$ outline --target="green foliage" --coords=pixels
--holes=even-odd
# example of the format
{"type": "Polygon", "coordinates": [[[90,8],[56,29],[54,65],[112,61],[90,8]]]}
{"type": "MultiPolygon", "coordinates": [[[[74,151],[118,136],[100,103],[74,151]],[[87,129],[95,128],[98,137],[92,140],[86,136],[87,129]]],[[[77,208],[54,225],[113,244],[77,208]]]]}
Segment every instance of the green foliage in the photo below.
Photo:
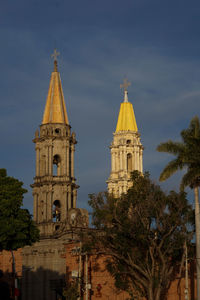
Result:
{"type": "Polygon", "coordinates": [[[184,253],[184,243],[186,239],[189,243],[193,236],[193,220],[194,216],[192,208],[188,203],[184,192],[177,193],[173,191],[168,195],[163,192],[160,187],[151,181],[148,173],[141,175],[138,171],[134,171],[132,175],[133,185],[128,191],[128,193],[117,199],[106,193],[101,193],[97,195],[90,195],[90,199],[89,203],[93,210],[92,215],[92,221],[95,228],[100,231],[91,230],[90,234],[85,243],[93,251],[104,251],[108,255],[107,262],[107,269],[115,279],[115,283],[117,288],[128,291],[132,295],[133,299],[141,299],[138,297],[144,297],[155,300],[165,296],[171,282],[175,277],[182,261],[184,253]]]}
{"type": "Polygon", "coordinates": [[[15,250],[26,245],[30,245],[39,239],[39,232],[32,219],[30,214],[27,209],[22,209],[21,207],[23,203],[23,194],[28,191],[22,187],[23,183],[12,177],[8,177],[5,169],[0,169],[0,250],[15,250]]]}
{"type": "Polygon", "coordinates": [[[79,296],[78,286],[78,282],[69,282],[67,286],[63,293],[63,297],[64,296],[66,300],[77,300],[79,296]]]}
{"type": "Polygon", "coordinates": [[[166,165],[160,176],[160,180],[163,181],[170,177],[172,175],[178,170],[182,170],[184,168],[188,169],[186,173],[182,178],[181,187],[182,191],[186,186],[194,187],[195,186],[199,186],[200,180],[200,146],[199,148],[200,142],[200,122],[198,117],[194,117],[191,121],[189,127],[181,132],[182,142],[174,142],[170,140],[168,142],[162,143],[156,148],[160,152],[166,152],[177,157],[166,165]]]}

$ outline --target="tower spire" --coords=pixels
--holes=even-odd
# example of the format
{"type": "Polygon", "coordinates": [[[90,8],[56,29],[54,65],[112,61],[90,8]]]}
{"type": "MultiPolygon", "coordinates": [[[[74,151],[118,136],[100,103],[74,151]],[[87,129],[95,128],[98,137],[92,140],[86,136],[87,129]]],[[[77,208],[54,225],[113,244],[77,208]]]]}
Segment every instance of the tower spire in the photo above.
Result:
{"type": "Polygon", "coordinates": [[[60,53],[55,49],[53,54],[50,56],[54,58],[54,70],[51,75],[51,77],[48,94],[47,97],[46,104],[44,112],[42,124],[57,123],[65,124],[69,124],[65,102],[62,87],[60,75],[57,69],[57,57],[60,53]]]}

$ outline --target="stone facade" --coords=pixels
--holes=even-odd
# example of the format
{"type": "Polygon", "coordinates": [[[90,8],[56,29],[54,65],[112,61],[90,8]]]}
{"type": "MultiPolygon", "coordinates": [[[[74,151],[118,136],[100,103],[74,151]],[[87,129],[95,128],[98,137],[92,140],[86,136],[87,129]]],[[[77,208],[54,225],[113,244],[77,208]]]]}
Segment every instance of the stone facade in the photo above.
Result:
{"type": "Polygon", "coordinates": [[[33,189],[34,205],[34,219],[40,230],[41,236],[53,234],[59,227],[62,223],[66,221],[69,209],[76,207],[77,189],[78,187],[75,182],[74,171],[74,154],[76,141],[74,133],[70,134],[70,126],[63,124],[46,124],[40,126],[40,135],[37,133],[34,140],[36,152],[36,175],[34,179],[33,189]]]}
{"type": "Polygon", "coordinates": [[[140,141],[140,136],[138,132],[130,131],[120,131],[113,134],[113,141],[110,147],[111,151],[111,171],[110,176],[107,182],[108,184],[108,192],[113,193],[115,197],[119,197],[122,193],[126,193],[131,186],[131,171],[136,170],[143,172],[143,149],[142,145],[140,141]]]}

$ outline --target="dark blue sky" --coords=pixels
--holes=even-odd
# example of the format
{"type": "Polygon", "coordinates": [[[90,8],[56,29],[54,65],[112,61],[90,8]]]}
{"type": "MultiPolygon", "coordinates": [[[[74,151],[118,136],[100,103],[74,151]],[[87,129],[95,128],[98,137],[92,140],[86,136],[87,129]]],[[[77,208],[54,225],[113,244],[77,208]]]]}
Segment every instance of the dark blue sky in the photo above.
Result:
{"type": "MultiPolygon", "coordinates": [[[[179,138],[180,131],[188,126],[192,116],[199,115],[200,107],[200,1],[193,1],[115,0],[77,0],[72,1],[62,0],[28,0],[0,0],[0,35],[1,39],[0,56],[0,80],[1,84],[0,93],[1,104],[0,115],[0,167],[6,167],[9,175],[21,179],[29,190],[23,203],[32,211],[32,198],[30,186],[35,174],[35,154],[32,140],[35,131],[41,123],[53,64],[51,56],[55,46],[61,54],[58,61],[70,124],[77,135],[76,160],[75,169],[77,182],[80,186],[78,194],[78,207],[87,207],[88,194],[106,189],[105,183],[110,171],[110,155],[109,148],[116,125],[120,103],[123,99],[123,94],[119,87],[125,75],[132,83],[129,89],[129,99],[133,104],[142,142],[144,146],[144,169],[149,171],[156,182],[161,171],[169,159],[167,155],[155,152],[156,146],[162,141],[179,138]]],[[[177,188],[180,176],[175,176],[162,185],[166,190],[177,188]]]]}

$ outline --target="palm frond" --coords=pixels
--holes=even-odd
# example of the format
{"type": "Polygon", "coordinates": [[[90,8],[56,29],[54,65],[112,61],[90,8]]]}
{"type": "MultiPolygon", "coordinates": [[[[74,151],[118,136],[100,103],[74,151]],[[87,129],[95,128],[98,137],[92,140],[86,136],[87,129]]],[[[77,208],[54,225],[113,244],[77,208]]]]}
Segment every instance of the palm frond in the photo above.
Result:
{"type": "Polygon", "coordinates": [[[177,170],[182,169],[184,165],[182,164],[181,159],[180,161],[179,158],[175,159],[169,162],[160,175],[159,181],[164,181],[174,174],[177,170]]]}
{"type": "Polygon", "coordinates": [[[157,151],[162,152],[170,153],[171,154],[176,155],[184,152],[185,150],[185,145],[182,143],[178,142],[174,142],[170,140],[164,143],[159,144],[157,147],[157,151]]]}
{"type": "Polygon", "coordinates": [[[181,135],[185,143],[186,143],[190,140],[191,142],[191,139],[200,139],[200,122],[198,116],[195,116],[190,122],[190,124],[188,128],[183,130],[182,129],[181,135]]]}
{"type": "Polygon", "coordinates": [[[200,172],[200,120],[196,115],[191,121],[189,127],[181,132],[181,135],[183,142],[174,142],[170,140],[164,143],[162,143],[156,148],[160,152],[164,152],[175,155],[176,159],[173,160],[169,163],[167,165],[162,172],[160,176],[160,181],[164,181],[176,172],[176,171],[185,167],[187,168],[187,173],[183,176],[181,184],[181,189],[183,189],[187,186],[194,186],[199,184],[200,172]]]}
{"type": "Polygon", "coordinates": [[[184,187],[190,186],[192,189],[195,185],[199,185],[200,179],[200,167],[192,167],[194,168],[189,168],[187,172],[183,177],[181,182],[180,189],[182,191],[186,188],[184,187]]]}

